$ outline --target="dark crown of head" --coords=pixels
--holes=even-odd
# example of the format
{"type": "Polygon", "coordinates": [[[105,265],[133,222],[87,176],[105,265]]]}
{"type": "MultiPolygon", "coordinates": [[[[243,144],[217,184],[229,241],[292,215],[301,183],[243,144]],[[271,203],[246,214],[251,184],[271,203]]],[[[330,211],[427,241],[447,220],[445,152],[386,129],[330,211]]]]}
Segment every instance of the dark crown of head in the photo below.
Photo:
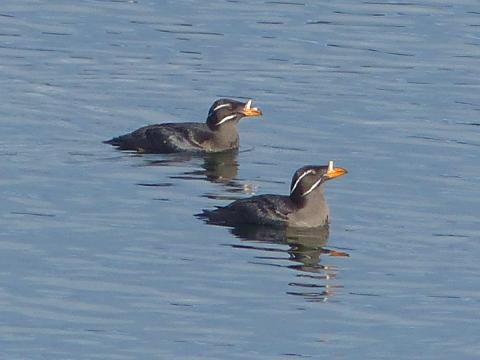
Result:
{"type": "Polygon", "coordinates": [[[235,100],[223,98],[215,101],[211,107],[210,107],[207,119],[207,124],[212,127],[216,127],[230,120],[234,120],[236,118],[241,118],[243,114],[240,113],[240,110],[244,108],[245,104],[241,102],[235,100]]]}
{"type": "Polygon", "coordinates": [[[325,175],[326,175],[328,170],[328,166],[310,166],[305,166],[297,170],[292,178],[290,190],[290,196],[302,197],[307,195],[320,186],[326,179],[325,175]]]}

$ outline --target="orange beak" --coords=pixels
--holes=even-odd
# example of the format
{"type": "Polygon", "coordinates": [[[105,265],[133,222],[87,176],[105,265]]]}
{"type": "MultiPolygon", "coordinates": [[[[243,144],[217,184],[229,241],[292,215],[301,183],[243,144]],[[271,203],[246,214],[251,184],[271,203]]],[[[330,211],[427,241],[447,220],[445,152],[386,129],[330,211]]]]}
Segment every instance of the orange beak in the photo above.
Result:
{"type": "Polygon", "coordinates": [[[326,175],[327,175],[328,179],[331,179],[342,176],[348,173],[348,171],[344,168],[338,167],[336,167],[328,171],[326,175]]]}
{"type": "Polygon", "coordinates": [[[252,101],[253,100],[248,100],[248,101],[245,105],[245,106],[241,112],[243,115],[249,117],[258,116],[262,115],[262,110],[256,107],[251,107],[252,101]]]}

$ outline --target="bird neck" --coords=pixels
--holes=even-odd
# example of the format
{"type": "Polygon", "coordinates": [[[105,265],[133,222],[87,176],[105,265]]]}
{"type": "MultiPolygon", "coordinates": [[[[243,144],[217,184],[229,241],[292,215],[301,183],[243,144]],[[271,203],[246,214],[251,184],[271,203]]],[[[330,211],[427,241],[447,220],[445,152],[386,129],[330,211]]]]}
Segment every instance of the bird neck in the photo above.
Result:
{"type": "Polygon", "coordinates": [[[236,123],[232,121],[221,125],[211,132],[213,132],[213,140],[214,144],[218,147],[224,147],[229,149],[238,147],[239,141],[239,135],[236,123]]]}
{"type": "Polygon", "coordinates": [[[296,192],[290,196],[291,200],[296,204],[299,209],[311,208],[314,209],[318,208],[324,205],[326,206],[326,201],[325,199],[323,185],[321,185],[310,193],[305,196],[301,196],[296,192]]]}
{"type": "Polygon", "coordinates": [[[298,209],[292,213],[292,222],[299,224],[304,224],[299,226],[313,227],[326,225],[329,221],[329,209],[322,190],[318,188],[302,198],[291,199],[298,209]]]}

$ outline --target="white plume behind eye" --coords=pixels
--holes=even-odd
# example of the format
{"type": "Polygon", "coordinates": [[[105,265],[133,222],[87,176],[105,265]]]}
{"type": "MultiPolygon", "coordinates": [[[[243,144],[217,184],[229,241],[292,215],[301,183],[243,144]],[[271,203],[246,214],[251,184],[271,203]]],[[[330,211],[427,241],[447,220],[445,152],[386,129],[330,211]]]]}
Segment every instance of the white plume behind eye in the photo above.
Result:
{"type": "Polygon", "coordinates": [[[251,109],[252,102],[251,98],[250,101],[249,99],[245,106],[246,109],[251,109]]]}
{"type": "Polygon", "coordinates": [[[237,117],[237,114],[234,114],[226,116],[225,117],[221,119],[218,123],[215,124],[218,125],[219,125],[225,122],[233,119],[237,117]]]}
{"type": "Polygon", "coordinates": [[[314,170],[310,169],[308,170],[307,170],[301,175],[298,178],[292,187],[290,194],[292,194],[300,182],[305,176],[314,172],[314,170]]]}
{"type": "Polygon", "coordinates": [[[227,103],[228,104],[223,104],[216,106],[213,110],[214,112],[221,108],[228,107],[232,106],[231,105],[227,103]]]}

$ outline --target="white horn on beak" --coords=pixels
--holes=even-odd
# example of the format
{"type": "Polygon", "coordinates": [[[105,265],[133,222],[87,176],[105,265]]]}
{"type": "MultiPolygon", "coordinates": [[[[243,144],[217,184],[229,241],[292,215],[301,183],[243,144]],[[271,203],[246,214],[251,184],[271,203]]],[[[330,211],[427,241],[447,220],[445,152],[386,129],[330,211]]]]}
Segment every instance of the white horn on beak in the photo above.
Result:
{"type": "Polygon", "coordinates": [[[331,159],[328,163],[328,171],[330,171],[328,172],[333,171],[334,167],[334,163],[331,159]]]}
{"type": "Polygon", "coordinates": [[[248,101],[245,106],[246,109],[250,109],[251,108],[252,100],[251,99],[249,100],[248,101]]]}

